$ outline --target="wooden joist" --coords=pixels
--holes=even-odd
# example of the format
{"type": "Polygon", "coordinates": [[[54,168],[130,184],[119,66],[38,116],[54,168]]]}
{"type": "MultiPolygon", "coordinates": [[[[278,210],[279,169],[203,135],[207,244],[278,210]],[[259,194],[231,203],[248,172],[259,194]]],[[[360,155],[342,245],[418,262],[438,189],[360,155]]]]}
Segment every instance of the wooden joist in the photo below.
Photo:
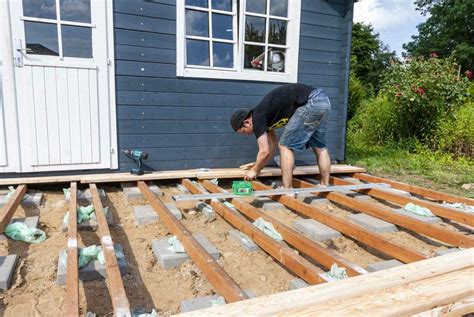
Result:
{"type": "Polygon", "coordinates": [[[99,195],[96,184],[90,184],[89,186],[95,211],[98,227],[98,231],[104,256],[107,275],[107,281],[115,317],[116,316],[131,316],[130,306],[128,301],[119,268],[111,235],[108,226],[104,211],[99,195]]]}
{"type": "Polygon", "coordinates": [[[428,311],[422,312],[411,316],[413,317],[437,317],[441,316],[446,317],[454,317],[463,316],[468,314],[474,312],[474,297],[470,296],[471,297],[464,298],[457,301],[453,301],[453,302],[446,305],[434,308],[428,311]]]}
{"type": "Polygon", "coordinates": [[[378,316],[385,315],[398,316],[430,309],[444,304],[467,293],[473,293],[472,272],[474,265],[474,248],[466,250],[372,273],[358,276],[340,281],[328,283],[252,299],[244,303],[238,303],[196,311],[182,315],[205,316],[246,316],[301,315],[316,316],[319,308],[324,307],[323,315],[365,316],[370,315],[378,316]],[[358,309],[348,314],[338,314],[338,309],[343,309],[353,304],[358,309]],[[372,313],[371,308],[381,309],[385,308],[390,309],[399,309],[388,314],[385,310],[381,313],[372,313]],[[378,307],[373,306],[365,301],[370,296],[376,300],[378,307]]]}
{"type": "Polygon", "coordinates": [[[191,232],[174,216],[160,199],[154,195],[145,182],[139,180],[138,187],[150,204],[159,215],[161,220],[170,231],[173,234],[178,238],[183,245],[189,255],[217,291],[225,298],[226,302],[233,302],[248,299],[247,295],[243,291],[238,285],[213,258],[199,243],[193,236],[191,232]]]}
{"type": "Polygon", "coordinates": [[[440,201],[444,201],[452,203],[461,203],[469,205],[474,206],[474,199],[449,194],[421,187],[400,182],[379,177],[371,175],[364,173],[354,173],[352,176],[357,179],[369,182],[376,182],[378,183],[382,182],[390,185],[394,188],[402,190],[436,200],[440,201]]]}
{"type": "MultiPolygon", "coordinates": [[[[211,200],[210,204],[219,215],[234,227],[248,236],[260,247],[295,274],[310,284],[315,284],[327,282],[328,278],[324,275],[324,271],[312,264],[283,243],[275,240],[260,230],[239,213],[231,209],[217,200],[211,200]]],[[[192,194],[200,194],[204,192],[188,179],[184,179],[182,183],[192,194]]]]}
{"type": "MultiPolygon", "coordinates": [[[[352,190],[357,192],[369,195],[373,197],[395,203],[401,205],[405,205],[411,202],[417,205],[428,208],[434,214],[440,217],[452,220],[472,226],[474,226],[474,214],[459,211],[453,208],[445,207],[436,203],[431,202],[412,197],[412,198],[399,195],[390,192],[381,188],[372,188],[370,189],[352,190]]],[[[336,185],[354,185],[354,183],[346,180],[335,177],[330,177],[330,182],[336,185]]]]}
{"type": "MultiPolygon", "coordinates": [[[[380,206],[373,203],[363,201],[335,192],[328,193],[315,193],[316,196],[322,197],[346,207],[372,216],[427,236],[455,246],[466,247],[470,247],[474,246],[474,238],[457,232],[446,229],[436,225],[426,223],[409,216],[398,214],[394,212],[389,208],[380,206]]],[[[293,187],[312,187],[313,184],[297,179],[293,179],[293,187]]]]}
{"type": "MultiPolygon", "coordinates": [[[[310,205],[288,196],[283,195],[281,196],[272,196],[271,198],[302,214],[326,225],[340,232],[385,254],[406,263],[422,260],[428,257],[395,242],[390,241],[379,234],[373,233],[362,227],[338,217],[317,207],[310,205]]],[[[271,187],[254,180],[253,185],[254,189],[259,190],[270,189],[271,187]]]]}
{"type": "MultiPolygon", "coordinates": [[[[260,217],[266,221],[271,222],[276,230],[282,235],[283,239],[297,249],[328,269],[335,263],[340,267],[346,268],[347,274],[350,276],[354,276],[367,273],[367,271],[356,265],[350,262],[346,259],[332,251],[321,246],[314,241],[293,229],[285,225],[276,219],[264,213],[259,209],[241,199],[234,198],[229,200],[239,211],[252,220],[255,220],[260,217]]],[[[225,190],[207,180],[205,180],[200,183],[211,193],[226,192],[225,190]]]]}
{"type": "Polygon", "coordinates": [[[77,230],[77,182],[72,182],[70,186],[69,214],[68,219],[68,232],[67,249],[66,294],[64,305],[65,309],[65,316],[71,317],[75,316],[79,316],[79,290],[78,267],[78,253],[77,230]]]}
{"type": "Polygon", "coordinates": [[[5,228],[10,222],[17,208],[21,202],[27,190],[27,186],[24,184],[20,184],[9,198],[6,204],[2,207],[0,215],[0,233],[4,232],[5,228]]]}

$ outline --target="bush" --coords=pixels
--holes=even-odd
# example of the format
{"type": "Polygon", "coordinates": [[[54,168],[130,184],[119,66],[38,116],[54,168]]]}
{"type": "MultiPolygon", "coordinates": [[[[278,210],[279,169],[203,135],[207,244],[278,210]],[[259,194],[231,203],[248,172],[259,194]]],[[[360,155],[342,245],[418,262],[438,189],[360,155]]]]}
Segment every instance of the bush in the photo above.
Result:
{"type": "Polygon", "coordinates": [[[394,64],[385,75],[381,92],[392,102],[397,122],[397,128],[393,136],[396,141],[415,139],[432,148],[437,148],[437,132],[442,121],[454,114],[465,101],[468,79],[464,76],[458,77],[458,67],[452,58],[443,59],[434,57],[429,59],[420,58],[411,60],[405,63],[394,64]]]}
{"type": "Polygon", "coordinates": [[[347,116],[349,121],[354,116],[360,107],[361,103],[367,98],[367,93],[361,82],[354,73],[351,72],[349,79],[349,88],[348,111],[347,116]]]}

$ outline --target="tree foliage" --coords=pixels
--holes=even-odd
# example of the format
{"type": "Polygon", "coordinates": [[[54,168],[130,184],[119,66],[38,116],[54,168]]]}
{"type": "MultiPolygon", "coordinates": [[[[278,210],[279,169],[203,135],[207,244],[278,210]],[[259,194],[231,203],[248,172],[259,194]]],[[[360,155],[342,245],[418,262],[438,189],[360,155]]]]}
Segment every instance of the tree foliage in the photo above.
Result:
{"type": "Polygon", "coordinates": [[[435,54],[446,57],[453,54],[464,70],[474,68],[474,0],[414,0],[418,10],[428,17],[426,21],[418,25],[419,34],[411,37],[414,40],[402,46],[411,56],[423,56],[427,57],[434,53],[435,54]]]}
{"type": "Polygon", "coordinates": [[[351,69],[356,77],[360,80],[363,85],[369,89],[371,87],[376,92],[378,92],[381,75],[385,71],[392,61],[396,59],[396,55],[394,51],[390,51],[388,46],[383,43],[379,38],[379,34],[374,32],[373,26],[354,22],[352,32],[351,65],[351,69]]]}

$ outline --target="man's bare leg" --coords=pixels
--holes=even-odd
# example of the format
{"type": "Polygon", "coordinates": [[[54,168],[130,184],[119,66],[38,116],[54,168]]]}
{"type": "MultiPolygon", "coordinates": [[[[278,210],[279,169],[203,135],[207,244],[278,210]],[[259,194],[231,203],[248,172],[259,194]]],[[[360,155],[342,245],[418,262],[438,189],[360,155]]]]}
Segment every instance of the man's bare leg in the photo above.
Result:
{"type": "Polygon", "coordinates": [[[321,176],[321,182],[320,182],[322,186],[328,186],[329,184],[330,170],[331,165],[330,160],[330,156],[328,151],[327,148],[313,148],[314,151],[317,157],[318,164],[321,176]]]}
{"type": "Polygon", "coordinates": [[[292,181],[294,165],[294,155],[293,151],[286,147],[280,144],[279,143],[280,157],[280,161],[282,173],[282,180],[284,188],[292,188],[292,181]]]}

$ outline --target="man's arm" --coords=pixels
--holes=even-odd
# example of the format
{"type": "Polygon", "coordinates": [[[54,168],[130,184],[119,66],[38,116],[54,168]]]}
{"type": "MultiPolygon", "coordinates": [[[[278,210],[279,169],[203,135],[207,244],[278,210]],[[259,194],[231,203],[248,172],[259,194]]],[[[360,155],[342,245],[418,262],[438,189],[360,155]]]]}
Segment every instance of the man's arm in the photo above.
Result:
{"type": "Polygon", "coordinates": [[[246,174],[244,178],[248,180],[255,179],[258,174],[272,157],[275,153],[277,146],[277,137],[275,131],[270,131],[270,132],[262,134],[257,140],[258,145],[259,149],[257,156],[256,161],[254,165],[246,174]]]}

